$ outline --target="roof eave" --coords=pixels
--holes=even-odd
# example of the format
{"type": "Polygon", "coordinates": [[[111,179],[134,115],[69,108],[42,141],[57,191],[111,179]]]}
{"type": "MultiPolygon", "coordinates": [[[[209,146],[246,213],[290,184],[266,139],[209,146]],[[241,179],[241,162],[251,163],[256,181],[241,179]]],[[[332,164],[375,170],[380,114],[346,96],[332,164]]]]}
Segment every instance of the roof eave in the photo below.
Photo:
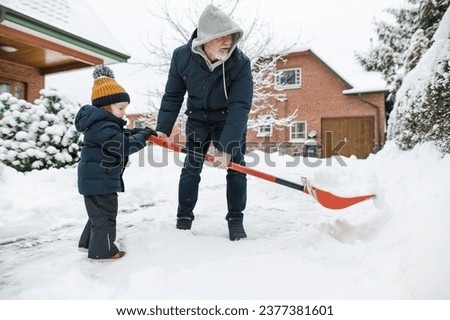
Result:
{"type": "Polygon", "coordinates": [[[0,21],[5,20],[29,29],[46,35],[59,40],[84,49],[107,58],[113,62],[126,62],[131,57],[124,53],[119,52],[82,38],[50,25],[29,17],[5,7],[0,6],[1,12],[0,17],[2,18],[0,21]]]}
{"type": "Polygon", "coordinates": [[[366,94],[377,93],[387,93],[390,91],[386,89],[347,89],[349,90],[344,90],[341,92],[345,95],[366,94]]]}

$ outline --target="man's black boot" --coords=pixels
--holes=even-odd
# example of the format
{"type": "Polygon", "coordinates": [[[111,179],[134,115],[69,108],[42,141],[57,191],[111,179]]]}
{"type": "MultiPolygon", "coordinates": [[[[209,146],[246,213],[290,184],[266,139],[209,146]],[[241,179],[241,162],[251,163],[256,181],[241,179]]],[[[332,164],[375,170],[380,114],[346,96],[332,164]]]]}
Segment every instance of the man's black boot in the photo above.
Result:
{"type": "Polygon", "coordinates": [[[245,239],[247,236],[243,226],[243,222],[239,220],[229,220],[228,222],[229,236],[230,240],[233,241],[239,240],[241,239],[245,239]]]}
{"type": "Polygon", "coordinates": [[[190,230],[192,225],[192,220],[188,219],[178,219],[176,224],[176,228],[182,230],[190,230]]]}

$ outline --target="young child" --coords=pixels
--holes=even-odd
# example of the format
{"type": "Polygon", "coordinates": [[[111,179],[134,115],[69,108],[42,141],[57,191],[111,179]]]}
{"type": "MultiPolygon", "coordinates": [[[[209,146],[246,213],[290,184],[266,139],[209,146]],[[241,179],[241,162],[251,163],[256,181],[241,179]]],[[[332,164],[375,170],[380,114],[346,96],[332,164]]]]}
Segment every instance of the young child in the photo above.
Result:
{"type": "Polygon", "coordinates": [[[114,242],[116,238],[116,218],[118,210],[118,197],[117,192],[124,192],[123,173],[127,164],[129,155],[145,147],[149,136],[157,134],[152,129],[144,128],[128,130],[124,128],[126,121],[122,119],[125,115],[125,110],[130,101],[129,95],[115,80],[111,69],[103,65],[96,67],[93,73],[94,81],[92,92],[92,105],[84,105],[76,115],[75,124],[77,130],[84,133],[84,144],[81,151],[81,159],[78,165],[78,190],[84,197],[85,205],[89,219],[83,231],[79,241],[79,250],[88,252],[88,258],[99,260],[113,261],[122,258],[125,252],[118,249],[114,242]]]}

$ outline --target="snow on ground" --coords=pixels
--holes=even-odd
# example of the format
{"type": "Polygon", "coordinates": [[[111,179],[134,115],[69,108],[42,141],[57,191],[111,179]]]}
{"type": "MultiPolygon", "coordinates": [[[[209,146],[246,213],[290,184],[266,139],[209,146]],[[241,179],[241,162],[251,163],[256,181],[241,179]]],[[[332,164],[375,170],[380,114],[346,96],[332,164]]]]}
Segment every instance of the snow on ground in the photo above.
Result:
{"type": "Polygon", "coordinates": [[[450,187],[450,155],[442,158],[431,144],[423,145],[409,152],[400,151],[394,144],[387,144],[383,150],[365,160],[350,158],[314,161],[275,154],[251,153],[247,159],[250,167],[299,183],[302,175],[309,176],[314,185],[343,196],[375,193],[378,198],[341,210],[334,211],[322,207],[311,197],[299,191],[252,177],[248,177],[248,204],[245,221],[248,240],[229,242],[226,222],[225,171],[209,167],[204,168],[194,224],[191,231],[175,230],[178,179],[182,156],[154,147],[132,157],[131,165],[125,172],[126,192],[119,195],[118,246],[128,252],[123,260],[107,263],[95,263],[88,261],[87,254],[77,251],[77,240],[87,219],[82,198],[76,190],[76,168],[39,171],[23,174],[6,167],[0,167],[0,299],[326,299],[450,299],[450,202],[447,197],[450,187]]]}

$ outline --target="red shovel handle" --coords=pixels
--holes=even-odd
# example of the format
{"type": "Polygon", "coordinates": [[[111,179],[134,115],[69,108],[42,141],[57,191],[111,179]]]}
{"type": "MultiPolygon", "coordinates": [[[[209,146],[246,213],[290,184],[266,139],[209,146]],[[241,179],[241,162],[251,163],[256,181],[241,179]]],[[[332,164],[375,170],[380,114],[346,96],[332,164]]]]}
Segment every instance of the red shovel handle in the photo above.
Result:
{"type": "MultiPolygon", "coordinates": [[[[303,185],[293,183],[263,172],[253,169],[231,162],[230,162],[228,166],[232,170],[251,175],[268,181],[286,185],[302,191],[303,191],[303,185]]],[[[182,153],[189,154],[200,157],[204,157],[205,160],[209,162],[214,163],[215,161],[214,157],[210,155],[206,155],[191,150],[187,150],[186,148],[176,144],[170,142],[164,139],[159,137],[151,136],[150,140],[156,144],[168,149],[178,152],[182,153]]]]}
{"type": "MultiPolygon", "coordinates": [[[[273,176],[269,174],[234,163],[230,162],[228,167],[233,170],[247,174],[272,182],[286,186],[303,192],[312,196],[323,206],[330,209],[342,209],[361,202],[375,197],[375,195],[367,195],[352,197],[343,197],[335,195],[327,191],[322,190],[315,187],[311,186],[306,178],[302,178],[304,185],[299,184],[273,176]]],[[[205,160],[214,164],[214,157],[210,155],[206,155],[190,150],[161,138],[152,136],[148,139],[156,144],[168,149],[178,152],[200,157],[204,157],[205,160]]]]}

